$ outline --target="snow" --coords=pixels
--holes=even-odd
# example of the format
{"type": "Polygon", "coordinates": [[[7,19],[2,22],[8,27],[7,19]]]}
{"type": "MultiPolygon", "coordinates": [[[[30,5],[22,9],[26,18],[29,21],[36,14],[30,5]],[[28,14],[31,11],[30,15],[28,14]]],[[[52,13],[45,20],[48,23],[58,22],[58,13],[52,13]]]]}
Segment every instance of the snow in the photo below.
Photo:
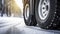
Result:
{"type": "Polygon", "coordinates": [[[8,31],[8,29],[14,26],[21,24],[22,25],[20,26],[25,25],[24,20],[23,22],[23,18],[11,17],[0,17],[0,34],[2,34],[4,31],[4,34],[8,31]],[[22,22],[23,24],[20,23],[22,22]]]}
{"type": "Polygon", "coordinates": [[[0,17],[0,34],[60,34],[60,31],[56,30],[45,30],[38,27],[30,26],[26,26],[24,22],[24,19],[23,18],[11,17],[0,17]]]}

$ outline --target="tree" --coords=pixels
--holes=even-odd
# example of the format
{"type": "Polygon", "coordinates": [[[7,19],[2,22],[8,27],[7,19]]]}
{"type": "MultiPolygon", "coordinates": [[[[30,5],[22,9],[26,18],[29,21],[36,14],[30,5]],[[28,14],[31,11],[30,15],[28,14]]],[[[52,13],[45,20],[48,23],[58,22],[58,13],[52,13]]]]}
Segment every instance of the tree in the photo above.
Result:
{"type": "Polygon", "coordinates": [[[5,0],[5,11],[7,15],[15,14],[13,15],[15,16],[20,16],[21,12],[21,10],[15,1],[16,0],[5,0]]]}

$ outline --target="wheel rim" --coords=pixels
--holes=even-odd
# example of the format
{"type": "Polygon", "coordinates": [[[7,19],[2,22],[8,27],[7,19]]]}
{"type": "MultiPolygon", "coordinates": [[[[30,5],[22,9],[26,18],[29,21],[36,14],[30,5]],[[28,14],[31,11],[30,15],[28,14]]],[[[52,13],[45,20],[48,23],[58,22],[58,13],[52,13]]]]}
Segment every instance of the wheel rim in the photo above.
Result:
{"type": "Polygon", "coordinates": [[[29,6],[30,5],[26,4],[25,9],[25,19],[27,20],[29,17],[29,6]]]}
{"type": "Polygon", "coordinates": [[[48,16],[50,9],[50,0],[40,0],[38,8],[38,13],[39,17],[41,20],[45,20],[48,16]]]}

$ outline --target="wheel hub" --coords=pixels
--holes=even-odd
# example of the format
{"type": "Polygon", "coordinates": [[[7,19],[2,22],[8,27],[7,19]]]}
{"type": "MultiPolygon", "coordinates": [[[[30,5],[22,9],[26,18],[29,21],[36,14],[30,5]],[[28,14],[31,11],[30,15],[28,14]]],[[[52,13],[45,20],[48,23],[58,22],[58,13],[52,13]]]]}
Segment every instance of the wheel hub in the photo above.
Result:
{"type": "Polygon", "coordinates": [[[29,17],[29,7],[30,6],[26,5],[25,10],[25,15],[26,21],[29,17]]]}
{"type": "Polygon", "coordinates": [[[42,20],[45,20],[47,17],[49,13],[50,7],[50,1],[48,0],[40,0],[39,4],[38,9],[39,18],[42,20]]]}

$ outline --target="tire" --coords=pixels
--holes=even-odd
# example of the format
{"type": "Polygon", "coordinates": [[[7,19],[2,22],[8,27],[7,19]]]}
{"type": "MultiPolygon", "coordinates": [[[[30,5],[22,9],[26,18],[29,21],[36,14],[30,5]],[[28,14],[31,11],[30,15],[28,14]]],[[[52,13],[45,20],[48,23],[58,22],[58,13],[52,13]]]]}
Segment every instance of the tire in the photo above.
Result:
{"type": "Polygon", "coordinates": [[[25,4],[25,5],[23,13],[25,24],[28,26],[36,26],[36,20],[34,14],[34,12],[30,9],[32,9],[30,3],[29,3],[25,4]],[[29,7],[28,13],[27,12],[27,7],[29,7]],[[26,14],[28,14],[28,17],[29,18],[26,18],[26,14]],[[33,13],[33,14],[32,15],[32,13],[33,13]]]}
{"type": "Polygon", "coordinates": [[[59,29],[59,28],[60,24],[59,26],[60,22],[59,24],[60,20],[59,21],[60,13],[59,15],[60,11],[60,1],[58,0],[39,0],[36,2],[35,11],[36,19],[39,26],[40,27],[44,29],[59,29]],[[45,9],[45,13],[44,15],[44,11],[45,9]],[[49,4],[47,4],[48,2],[49,4]],[[48,5],[48,7],[46,6],[48,5]],[[46,2],[46,3],[45,4],[45,2],[46,2]],[[46,11],[47,11],[47,12],[46,13],[46,11]]]}

